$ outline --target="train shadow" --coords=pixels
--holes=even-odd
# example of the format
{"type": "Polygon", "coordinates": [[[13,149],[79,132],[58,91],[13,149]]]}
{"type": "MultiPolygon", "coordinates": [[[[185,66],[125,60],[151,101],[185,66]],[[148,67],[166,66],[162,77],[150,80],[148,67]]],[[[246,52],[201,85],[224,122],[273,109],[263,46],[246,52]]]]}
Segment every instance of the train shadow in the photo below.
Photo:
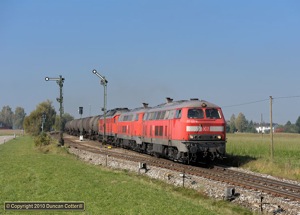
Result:
{"type": "Polygon", "coordinates": [[[258,160],[257,159],[257,158],[246,155],[243,156],[239,155],[231,155],[227,154],[226,158],[223,159],[221,163],[223,165],[224,165],[232,167],[240,167],[252,161],[258,160]]]}
{"type": "Polygon", "coordinates": [[[212,169],[216,166],[224,168],[235,167],[240,167],[252,161],[258,160],[257,159],[257,158],[246,155],[245,156],[228,154],[221,160],[216,160],[212,161],[208,160],[196,163],[191,163],[186,165],[188,165],[197,166],[203,168],[212,169]]]}

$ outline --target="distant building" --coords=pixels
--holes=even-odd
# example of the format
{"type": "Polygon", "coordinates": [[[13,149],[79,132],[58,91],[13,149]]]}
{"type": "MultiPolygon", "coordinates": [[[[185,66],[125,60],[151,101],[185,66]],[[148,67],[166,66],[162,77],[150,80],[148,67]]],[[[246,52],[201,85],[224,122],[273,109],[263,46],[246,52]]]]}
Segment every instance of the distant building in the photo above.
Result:
{"type": "MultiPolygon", "coordinates": [[[[271,128],[269,123],[263,123],[259,124],[257,124],[256,123],[255,128],[258,133],[270,133],[271,128]]],[[[277,128],[277,124],[275,122],[272,127],[273,132],[274,134],[275,128],[276,126],[277,128]]]]}
{"type": "Polygon", "coordinates": [[[4,123],[0,121],[0,129],[12,129],[12,127],[10,126],[8,126],[4,123]]]}

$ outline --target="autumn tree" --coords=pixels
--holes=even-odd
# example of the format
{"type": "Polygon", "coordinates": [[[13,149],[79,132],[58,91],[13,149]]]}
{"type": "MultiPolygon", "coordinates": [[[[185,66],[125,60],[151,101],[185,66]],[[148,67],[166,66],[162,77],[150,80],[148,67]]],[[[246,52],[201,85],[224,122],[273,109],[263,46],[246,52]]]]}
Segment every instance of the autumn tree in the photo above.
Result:
{"type": "Polygon", "coordinates": [[[38,105],[37,106],[35,110],[31,112],[29,116],[25,117],[24,124],[23,124],[25,131],[33,135],[37,135],[40,133],[42,124],[42,116],[44,112],[46,115],[46,119],[44,125],[44,131],[51,131],[55,122],[56,112],[53,106],[51,101],[47,100],[48,101],[43,102],[38,105]]]}
{"type": "Polygon", "coordinates": [[[245,132],[248,126],[248,121],[246,119],[245,115],[243,113],[239,113],[239,114],[235,121],[235,125],[238,131],[241,132],[245,132]]]}

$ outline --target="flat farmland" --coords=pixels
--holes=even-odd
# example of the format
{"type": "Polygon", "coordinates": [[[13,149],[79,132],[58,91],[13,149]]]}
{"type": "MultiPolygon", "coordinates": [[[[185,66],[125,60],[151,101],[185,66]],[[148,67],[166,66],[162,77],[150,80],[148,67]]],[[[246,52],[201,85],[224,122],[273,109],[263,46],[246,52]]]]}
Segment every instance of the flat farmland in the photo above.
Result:
{"type": "Polygon", "coordinates": [[[254,171],[271,175],[295,180],[300,181],[300,134],[274,133],[273,138],[273,160],[271,157],[271,141],[270,134],[256,134],[236,133],[227,135],[227,150],[228,158],[225,160],[226,164],[240,167],[254,171]]]}
{"type": "Polygon", "coordinates": [[[14,134],[18,135],[22,135],[24,134],[24,130],[20,130],[6,129],[0,129],[0,136],[14,135],[14,134]]]}

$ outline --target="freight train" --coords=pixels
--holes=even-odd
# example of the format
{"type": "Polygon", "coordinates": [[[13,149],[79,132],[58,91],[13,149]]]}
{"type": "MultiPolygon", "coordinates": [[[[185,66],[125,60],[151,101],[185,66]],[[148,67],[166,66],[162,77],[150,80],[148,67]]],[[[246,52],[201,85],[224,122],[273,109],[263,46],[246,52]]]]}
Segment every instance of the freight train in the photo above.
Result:
{"type": "Polygon", "coordinates": [[[226,148],[226,122],[220,107],[212,103],[203,100],[195,99],[174,101],[168,97],[166,102],[154,107],[150,107],[145,102],[142,107],[130,110],[127,108],[118,108],[107,111],[106,116],[102,115],[77,119],[67,122],[65,126],[65,131],[69,134],[78,136],[82,135],[86,138],[104,140],[109,144],[153,155],[167,158],[178,162],[187,163],[209,162],[214,160],[221,159],[225,156],[226,148]]]}

